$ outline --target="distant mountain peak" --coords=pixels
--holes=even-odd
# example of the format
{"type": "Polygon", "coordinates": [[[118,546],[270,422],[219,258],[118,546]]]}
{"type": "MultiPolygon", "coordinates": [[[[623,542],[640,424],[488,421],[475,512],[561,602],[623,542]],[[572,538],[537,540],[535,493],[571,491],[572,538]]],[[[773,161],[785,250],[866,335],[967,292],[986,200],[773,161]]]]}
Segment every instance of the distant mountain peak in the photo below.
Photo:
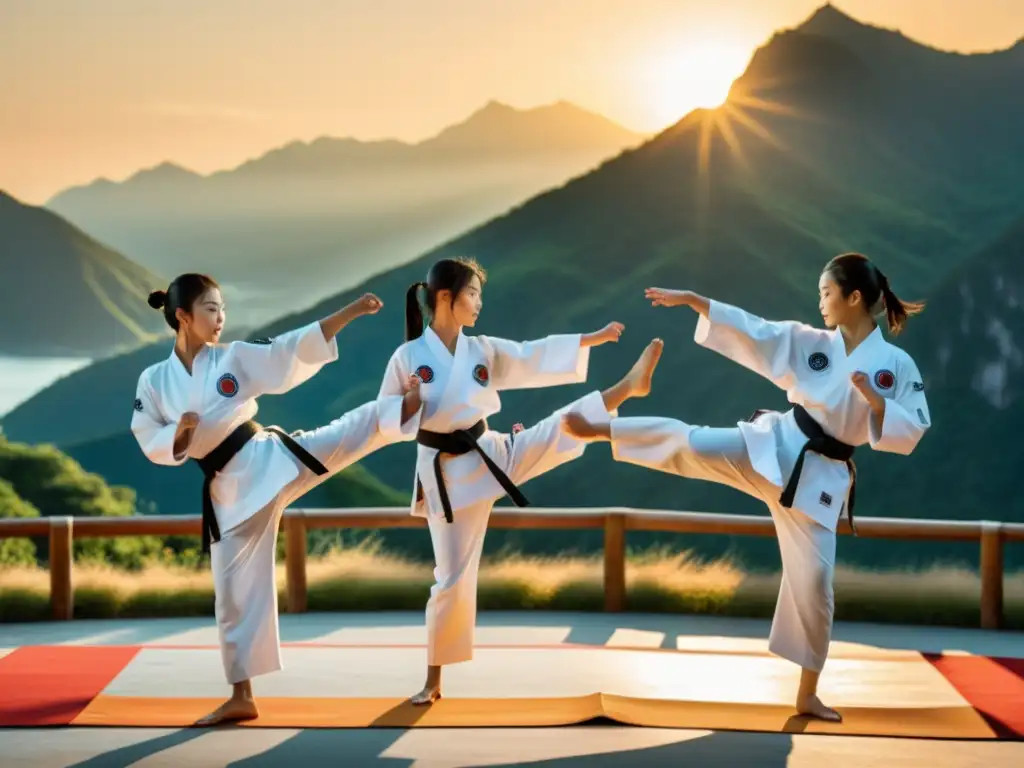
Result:
{"type": "Polygon", "coordinates": [[[465,150],[473,148],[500,151],[520,151],[529,150],[562,151],[601,146],[617,146],[640,140],[642,136],[601,115],[564,100],[527,108],[515,107],[492,98],[461,122],[448,126],[433,137],[418,143],[417,147],[437,149],[442,148],[465,150]]]}
{"type": "Polygon", "coordinates": [[[806,23],[813,21],[820,23],[843,23],[862,24],[847,13],[844,12],[831,2],[827,2],[815,10],[808,19],[806,23]]]}
{"type": "Polygon", "coordinates": [[[200,175],[184,167],[170,161],[165,161],[150,168],[140,170],[131,176],[127,181],[135,181],[143,179],[153,179],[163,181],[175,179],[194,178],[200,177],[200,175]]]}
{"type": "Polygon", "coordinates": [[[897,30],[891,30],[861,21],[846,13],[831,3],[827,3],[817,9],[802,23],[796,27],[796,31],[808,33],[840,37],[846,34],[855,34],[867,31],[877,31],[904,36],[897,30]]]}
{"type": "Polygon", "coordinates": [[[496,114],[507,114],[521,111],[506,103],[495,99],[489,99],[484,106],[477,110],[474,114],[483,114],[487,113],[496,114]]]}

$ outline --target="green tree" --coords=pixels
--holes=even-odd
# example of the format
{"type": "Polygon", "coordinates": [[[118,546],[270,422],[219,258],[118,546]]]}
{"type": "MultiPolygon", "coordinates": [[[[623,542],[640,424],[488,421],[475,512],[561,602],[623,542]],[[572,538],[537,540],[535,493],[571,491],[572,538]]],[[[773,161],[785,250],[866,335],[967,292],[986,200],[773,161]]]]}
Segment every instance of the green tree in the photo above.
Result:
{"type": "MultiPolygon", "coordinates": [[[[104,517],[130,516],[136,512],[136,491],[125,487],[111,487],[98,475],[86,472],[78,463],[52,445],[30,445],[11,442],[0,436],[0,478],[5,478],[16,496],[26,501],[43,516],[104,517]]],[[[76,560],[105,562],[119,567],[138,569],[161,552],[163,544],[161,537],[144,537],[90,538],[75,538],[74,555],[76,560]]]]}
{"type": "MultiPolygon", "coordinates": [[[[34,542],[27,538],[6,538],[0,540],[0,568],[14,566],[34,566],[36,562],[36,548],[34,542]]],[[[32,518],[41,516],[38,510],[30,503],[19,497],[14,488],[10,483],[0,478],[0,518],[32,518]]]]}

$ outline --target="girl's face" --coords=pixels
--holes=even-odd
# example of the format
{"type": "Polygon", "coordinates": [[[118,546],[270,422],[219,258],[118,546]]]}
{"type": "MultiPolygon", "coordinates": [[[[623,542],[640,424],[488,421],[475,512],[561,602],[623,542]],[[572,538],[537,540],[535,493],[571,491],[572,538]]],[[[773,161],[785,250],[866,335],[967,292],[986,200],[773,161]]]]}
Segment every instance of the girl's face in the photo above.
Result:
{"type": "Polygon", "coordinates": [[[226,320],[225,306],[220,291],[214,287],[202,295],[194,302],[191,312],[186,312],[179,308],[176,313],[180,329],[186,332],[192,340],[198,343],[214,343],[218,342],[226,320]]]}
{"type": "MultiPolygon", "coordinates": [[[[473,328],[482,309],[482,286],[478,277],[474,275],[458,295],[451,307],[455,322],[460,326],[473,328]]],[[[444,290],[438,298],[446,303],[450,302],[451,292],[444,290]]]]}
{"type": "Polygon", "coordinates": [[[825,272],[819,280],[819,309],[826,327],[832,329],[842,326],[847,326],[859,316],[863,311],[860,291],[853,291],[849,297],[843,297],[841,288],[829,274],[825,272]]]}

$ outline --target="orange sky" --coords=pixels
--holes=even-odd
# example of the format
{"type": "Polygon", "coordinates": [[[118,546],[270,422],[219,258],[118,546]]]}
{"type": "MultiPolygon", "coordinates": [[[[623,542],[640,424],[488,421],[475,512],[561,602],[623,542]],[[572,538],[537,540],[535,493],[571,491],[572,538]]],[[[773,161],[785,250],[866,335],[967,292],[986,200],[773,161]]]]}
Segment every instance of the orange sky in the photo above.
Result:
{"type": "MultiPolygon", "coordinates": [[[[524,109],[564,98],[642,132],[661,129],[724,89],[742,70],[751,52],[778,28],[796,25],[822,3],[817,0],[278,0],[4,0],[0,33],[0,187],[27,201],[40,203],[59,190],[103,175],[116,180],[168,159],[201,172],[229,167],[286,141],[327,135],[420,140],[461,119],[493,98],[524,109]]],[[[939,48],[968,52],[1009,47],[1024,34],[1024,3],[1019,0],[842,0],[837,6],[857,19],[891,28],[939,48]]]]}

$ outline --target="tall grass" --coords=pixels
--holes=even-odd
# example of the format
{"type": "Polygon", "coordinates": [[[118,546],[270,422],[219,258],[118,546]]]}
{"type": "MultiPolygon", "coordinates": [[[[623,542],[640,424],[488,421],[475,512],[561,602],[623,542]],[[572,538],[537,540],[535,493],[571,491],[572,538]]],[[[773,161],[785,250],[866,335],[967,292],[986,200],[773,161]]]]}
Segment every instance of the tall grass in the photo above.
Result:
{"type": "MultiPolygon", "coordinates": [[[[728,558],[704,563],[688,552],[675,552],[663,548],[631,553],[627,566],[627,602],[629,611],[768,617],[773,613],[780,575],[747,573],[728,558]]],[[[977,573],[953,566],[937,566],[925,571],[869,571],[840,566],[836,571],[836,619],[978,627],[980,583],[977,573]]],[[[307,564],[308,606],[310,611],[422,610],[432,581],[432,565],[406,560],[382,550],[375,542],[368,542],[310,559],[307,564]]],[[[213,615],[213,587],[210,572],[160,564],[132,573],[97,564],[76,564],[74,575],[76,618],[199,616],[213,615]]],[[[481,572],[478,603],[481,610],[541,609],[599,611],[603,608],[602,557],[532,557],[512,553],[485,560],[481,572]]],[[[49,574],[38,568],[0,569],[0,622],[48,619],[49,574]]],[[[1004,588],[1007,626],[1024,630],[1024,573],[1007,576],[1004,588]]],[[[285,569],[279,564],[276,574],[282,610],[287,610],[285,569]]]]}

